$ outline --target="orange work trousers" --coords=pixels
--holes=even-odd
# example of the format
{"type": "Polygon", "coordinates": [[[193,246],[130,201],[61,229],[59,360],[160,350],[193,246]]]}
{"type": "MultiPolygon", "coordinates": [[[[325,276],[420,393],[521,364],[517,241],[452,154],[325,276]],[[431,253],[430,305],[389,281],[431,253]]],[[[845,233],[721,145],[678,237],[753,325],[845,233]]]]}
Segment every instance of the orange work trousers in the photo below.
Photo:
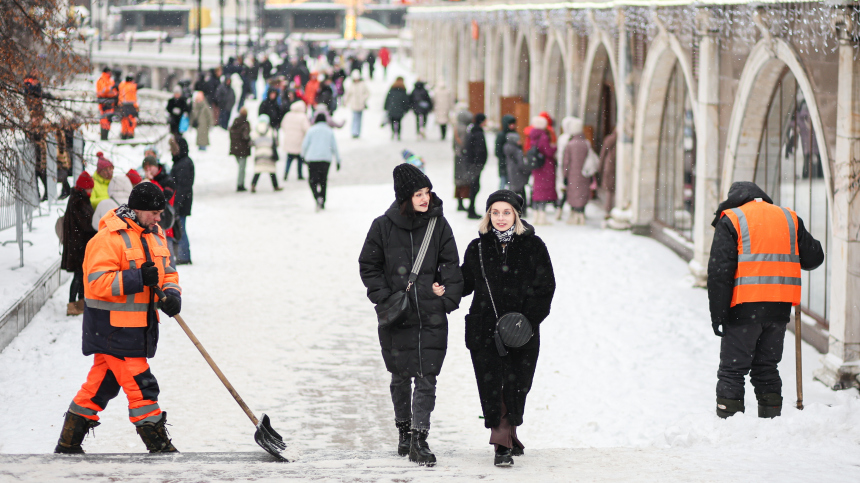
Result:
{"type": "Polygon", "coordinates": [[[103,105],[99,104],[100,116],[100,127],[105,130],[109,130],[111,125],[111,118],[114,114],[114,109],[106,109],[103,105]]]}
{"type": "Polygon", "coordinates": [[[69,408],[71,412],[91,420],[99,421],[98,412],[104,410],[108,402],[119,394],[120,387],[124,390],[129,402],[129,418],[137,427],[147,422],[157,422],[161,417],[161,410],[157,402],[159,388],[156,380],[150,371],[146,358],[119,358],[103,354],[95,354],[94,362],[85,382],[75,397],[69,408]]]}
{"type": "Polygon", "coordinates": [[[137,119],[132,115],[128,115],[121,118],[121,135],[128,137],[133,137],[137,122],[137,119]]]}

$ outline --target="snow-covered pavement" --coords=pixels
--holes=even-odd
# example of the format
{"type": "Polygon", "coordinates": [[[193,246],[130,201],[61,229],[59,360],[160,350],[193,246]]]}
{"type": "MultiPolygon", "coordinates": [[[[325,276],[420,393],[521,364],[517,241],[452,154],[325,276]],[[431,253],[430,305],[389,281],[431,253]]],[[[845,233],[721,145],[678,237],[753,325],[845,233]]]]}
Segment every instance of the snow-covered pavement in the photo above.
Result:
{"type": "MultiPolygon", "coordinates": [[[[184,300],[182,315],[253,411],[270,415],[273,427],[284,436],[295,463],[272,464],[252,439],[254,428],[174,321],[164,317],[158,354],[150,363],[161,388],[160,404],[169,414],[169,429],[181,456],[87,458],[19,455],[50,453],[56,443],[63,414],[90,367],[91,359],[80,355],[80,319],[64,316],[68,284],[61,287],[32,323],[0,355],[0,481],[46,481],[68,479],[143,481],[310,480],[337,481],[427,481],[441,479],[538,482],[554,481],[854,481],[860,478],[860,403],[856,390],[833,392],[811,379],[820,355],[804,344],[805,411],[794,410],[794,338],[788,333],[782,370],[786,403],[781,419],[758,420],[752,388],[747,387],[747,414],[722,421],[713,413],[719,341],[710,330],[706,291],[693,288],[685,263],[655,240],[598,228],[596,208],[588,226],[556,225],[536,228],[552,255],[558,285],[552,313],[543,326],[541,356],[520,435],[527,451],[511,469],[494,468],[469,357],[464,345],[463,320],[470,298],[450,318],[449,352],[441,374],[429,442],[440,462],[434,469],[418,468],[395,455],[396,438],[388,382],[377,343],[375,315],[358,276],[357,257],[371,220],[385,210],[393,198],[391,172],[405,147],[424,157],[436,192],[442,197],[461,252],[476,235],[476,224],[454,209],[450,141],[441,142],[435,125],[429,128],[430,140],[416,141],[413,116],[405,118],[402,142],[393,142],[379,125],[386,84],[376,79],[361,139],[351,139],[348,125],[336,133],[344,159],[343,170],[332,172],[326,211],[316,214],[307,184],[295,180],[295,167],[283,192],[273,192],[268,179],[261,179],[256,194],[235,192],[235,159],[227,157],[228,134],[215,127],[208,152],[191,151],[197,170],[193,215],[188,222],[194,265],[179,267],[184,300]],[[193,455],[236,451],[244,454],[193,455]]],[[[89,453],[143,453],[145,449],[128,421],[123,394],[102,413],[102,423],[83,445],[89,453]]],[[[499,184],[494,159],[484,171],[480,203],[499,184]]]]}

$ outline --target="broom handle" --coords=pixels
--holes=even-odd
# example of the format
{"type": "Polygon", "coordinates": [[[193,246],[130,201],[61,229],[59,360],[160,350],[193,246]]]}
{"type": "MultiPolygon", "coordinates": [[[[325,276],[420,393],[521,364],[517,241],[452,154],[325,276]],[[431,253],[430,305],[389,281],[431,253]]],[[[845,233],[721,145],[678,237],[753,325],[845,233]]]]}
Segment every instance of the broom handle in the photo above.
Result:
{"type": "Polygon", "coordinates": [[[802,337],[801,333],[802,329],[801,314],[800,305],[795,306],[795,338],[796,360],[796,380],[797,398],[796,407],[801,410],[803,409],[802,367],[802,356],[801,351],[802,337]]]}
{"type": "MultiPolygon", "coordinates": [[[[236,401],[246,414],[251,420],[255,426],[259,426],[259,421],[214,361],[203,346],[199,340],[194,334],[179,314],[174,317],[186,334],[191,340],[200,353],[236,401]]],[[[155,286],[154,289],[160,299],[164,299],[165,295],[159,287],[155,286]]]]}

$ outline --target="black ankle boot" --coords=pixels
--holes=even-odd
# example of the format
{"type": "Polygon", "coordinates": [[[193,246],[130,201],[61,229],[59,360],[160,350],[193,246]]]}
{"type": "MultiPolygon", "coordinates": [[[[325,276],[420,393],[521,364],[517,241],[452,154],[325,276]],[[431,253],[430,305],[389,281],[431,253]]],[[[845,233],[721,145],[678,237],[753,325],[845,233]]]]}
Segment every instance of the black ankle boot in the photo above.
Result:
{"type": "Polygon", "coordinates": [[[399,433],[399,439],[397,448],[399,456],[406,456],[410,454],[411,436],[411,421],[396,421],[395,423],[399,433]]]}
{"type": "Polygon", "coordinates": [[[476,196],[472,196],[471,198],[470,196],[470,204],[467,217],[470,219],[481,219],[481,215],[476,212],[475,204],[476,202],[476,196]]]}
{"type": "Polygon", "coordinates": [[[54,453],[71,454],[83,454],[86,452],[82,449],[81,444],[89,430],[99,425],[100,423],[83,417],[77,414],[70,412],[65,412],[65,419],[57,446],[55,448],[54,453]]]}
{"type": "Polygon", "coordinates": [[[156,453],[179,452],[172,444],[165,427],[166,419],[166,412],[161,412],[162,418],[155,423],[145,423],[141,426],[137,426],[137,432],[146,446],[150,453],[156,453]]]}
{"type": "Polygon", "coordinates": [[[436,463],[435,455],[431,451],[427,443],[427,439],[429,432],[428,430],[420,430],[414,429],[411,433],[411,437],[409,455],[409,461],[418,463],[421,466],[434,466],[436,463]]]}
{"type": "Polygon", "coordinates": [[[494,466],[510,466],[514,464],[514,461],[512,455],[512,449],[497,444],[497,449],[495,450],[494,461],[494,466]]]}
{"type": "Polygon", "coordinates": [[[738,412],[743,413],[745,409],[743,400],[738,400],[721,398],[717,398],[717,407],[716,412],[719,417],[725,419],[732,416],[738,412]]]}
{"type": "Polygon", "coordinates": [[[110,132],[109,129],[104,129],[102,128],[100,132],[101,136],[101,140],[108,140],[109,132],[110,132]]]}
{"type": "Polygon", "coordinates": [[[458,204],[457,211],[467,211],[467,209],[464,204],[462,198],[459,198],[458,200],[458,204]]]}
{"type": "Polygon", "coordinates": [[[757,394],[758,406],[758,418],[773,418],[781,416],[782,398],[780,394],[774,393],[767,393],[763,394],[757,394]]]}

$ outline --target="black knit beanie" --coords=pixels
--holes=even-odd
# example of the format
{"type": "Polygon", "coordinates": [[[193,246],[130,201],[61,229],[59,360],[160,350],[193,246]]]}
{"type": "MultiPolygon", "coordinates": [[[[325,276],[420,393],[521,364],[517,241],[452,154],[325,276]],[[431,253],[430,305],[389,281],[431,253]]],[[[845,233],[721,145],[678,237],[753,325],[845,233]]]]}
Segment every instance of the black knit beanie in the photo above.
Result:
{"type": "Polygon", "coordinates": [[[420,169],[409,163],[403,163],[394,168],[393,172],[394,188],[396,200],[398,204],[410,199],[415,192],[423,188],[430,188],[432,191],[432,184],[429,178],[420,169]]]}
{"type": "Polygon", "coordinates": [[[150,182],[141,182],[133,188],[129,197],[128,204],[129,208],[142,211],[156,211],[165,210],[166,200],[162,190],[156,185],[150,182]]]}
{"type": "Polygon", "coordinates": [[[477,113],[474,118],[474,123],[476,126],[480,126],[487,118],[485,114],[483,113],[477,113]]]}
{"type": "Polygon", "coordinates": [[[509,203],[517,212],[522,213],[522,208],[524,201],[520,195],[510,190],[502,189],[491,194],[488,199],[486,205],[486,211],[489,211],[490,207],[495,203],[501,201],[509,203]]]}

